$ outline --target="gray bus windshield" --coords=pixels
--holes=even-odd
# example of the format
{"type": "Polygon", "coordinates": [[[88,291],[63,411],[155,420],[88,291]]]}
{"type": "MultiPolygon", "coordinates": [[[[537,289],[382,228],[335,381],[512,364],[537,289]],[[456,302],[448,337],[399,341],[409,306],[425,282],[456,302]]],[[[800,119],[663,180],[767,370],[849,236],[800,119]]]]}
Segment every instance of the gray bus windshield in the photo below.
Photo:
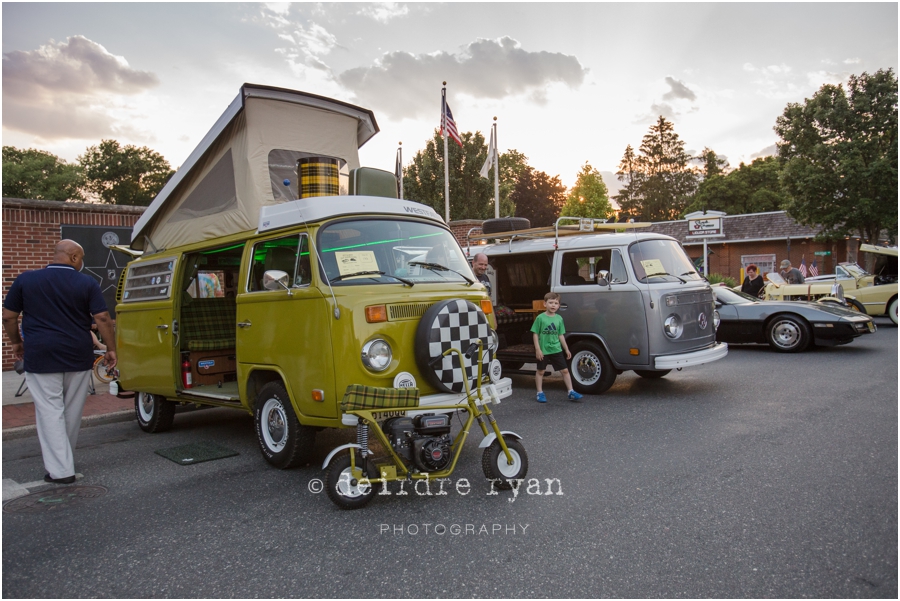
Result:
{"type": "Polygon", "coordinates": [[[675,240],[646,240],[634,243],[629,249],[629,255],[637,280],[643,283],[683,282],[700,280],[701,276],[682,248],[675,240]]]}

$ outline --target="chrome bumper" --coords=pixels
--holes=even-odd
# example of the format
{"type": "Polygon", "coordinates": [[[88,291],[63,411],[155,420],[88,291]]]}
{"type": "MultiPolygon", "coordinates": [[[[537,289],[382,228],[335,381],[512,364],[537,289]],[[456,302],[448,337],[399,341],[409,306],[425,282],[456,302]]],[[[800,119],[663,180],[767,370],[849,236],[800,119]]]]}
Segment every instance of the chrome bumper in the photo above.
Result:
{"type": "Polygon", "coordinates": [[[683,354],[662,356],[655,358],[655,369],[659,370],[676,369],[686,367],[696,366],[715,361],[725,357],[729,351],[726,343],[716,343],[713,347],[699,351],[683,354]]]}

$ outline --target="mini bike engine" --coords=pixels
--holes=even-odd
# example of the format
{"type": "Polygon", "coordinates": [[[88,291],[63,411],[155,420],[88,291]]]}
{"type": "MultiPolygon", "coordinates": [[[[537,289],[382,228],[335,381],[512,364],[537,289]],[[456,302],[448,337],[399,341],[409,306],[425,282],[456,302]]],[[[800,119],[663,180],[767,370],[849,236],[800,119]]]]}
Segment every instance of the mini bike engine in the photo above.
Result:
{"type": "Polygon", "coordinates": [[[450,417],[445,414],[426,414],[413,417],[397,417],[386,420],[382,427],[395,451],[407,464],[411,463],[420,470],[426,472],[438,471],[446,467],[451,461],[450,417]]]}

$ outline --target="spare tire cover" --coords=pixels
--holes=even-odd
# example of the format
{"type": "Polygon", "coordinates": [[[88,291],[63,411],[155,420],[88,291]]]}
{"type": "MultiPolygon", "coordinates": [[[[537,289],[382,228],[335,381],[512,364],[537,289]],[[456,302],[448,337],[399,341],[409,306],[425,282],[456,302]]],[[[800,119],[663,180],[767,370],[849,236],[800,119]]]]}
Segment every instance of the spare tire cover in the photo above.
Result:
{"type": "Polygon", "coordinates": [[[465,364],[465,375],[460,364],[460,356],[455,353],[450,354],[434,365],[428,365],[432,360],[451,348],[457,348],[464,354],[471,344],[477,340],[481,340],[483,345],[482,366],[482,373],[487,375],[492,356],[489,346],[490,340],[490,326],[484,313],[474,303],[460,299],[452,299],[435,303],[423,315],[416,332],[415,351],[417,364],[425,378],[438,389],[446,392],[457,393],[465,392],[465,380],[468,380],[470,389],[475,387],[478,373],[477,364],[477,352],[470,358],[463,357],[465,364]]]}
{"type": "Polygon", "coordinates": [[[485,220],[482,224],[482,230],[483,234],[491,234],[499,232],[506,232],[527,229],[531,227],[530,221],[526,218],[516,217],[510,217],[506,218],[496,218],[485,220]]]}

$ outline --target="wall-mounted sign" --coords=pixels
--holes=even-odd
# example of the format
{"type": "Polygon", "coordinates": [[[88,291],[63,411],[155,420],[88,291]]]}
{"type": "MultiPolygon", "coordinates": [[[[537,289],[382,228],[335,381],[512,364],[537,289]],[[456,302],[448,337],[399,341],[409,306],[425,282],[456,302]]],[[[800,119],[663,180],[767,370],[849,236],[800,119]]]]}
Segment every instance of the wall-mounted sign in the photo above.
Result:
{"type": "Polygon", "coordinates": [[[827,256],[831,255],[831,251],[816,251],[815,250],[814,255],[819,256],[827,256]]]}
{"type": "Polygon", "coordinates": [[[707,217],[688,219],[688,226],[689,230],[687,236],[689,238],[698,238],[718,236],[723,236],[723,226],[721,217],[707,217]]]}

